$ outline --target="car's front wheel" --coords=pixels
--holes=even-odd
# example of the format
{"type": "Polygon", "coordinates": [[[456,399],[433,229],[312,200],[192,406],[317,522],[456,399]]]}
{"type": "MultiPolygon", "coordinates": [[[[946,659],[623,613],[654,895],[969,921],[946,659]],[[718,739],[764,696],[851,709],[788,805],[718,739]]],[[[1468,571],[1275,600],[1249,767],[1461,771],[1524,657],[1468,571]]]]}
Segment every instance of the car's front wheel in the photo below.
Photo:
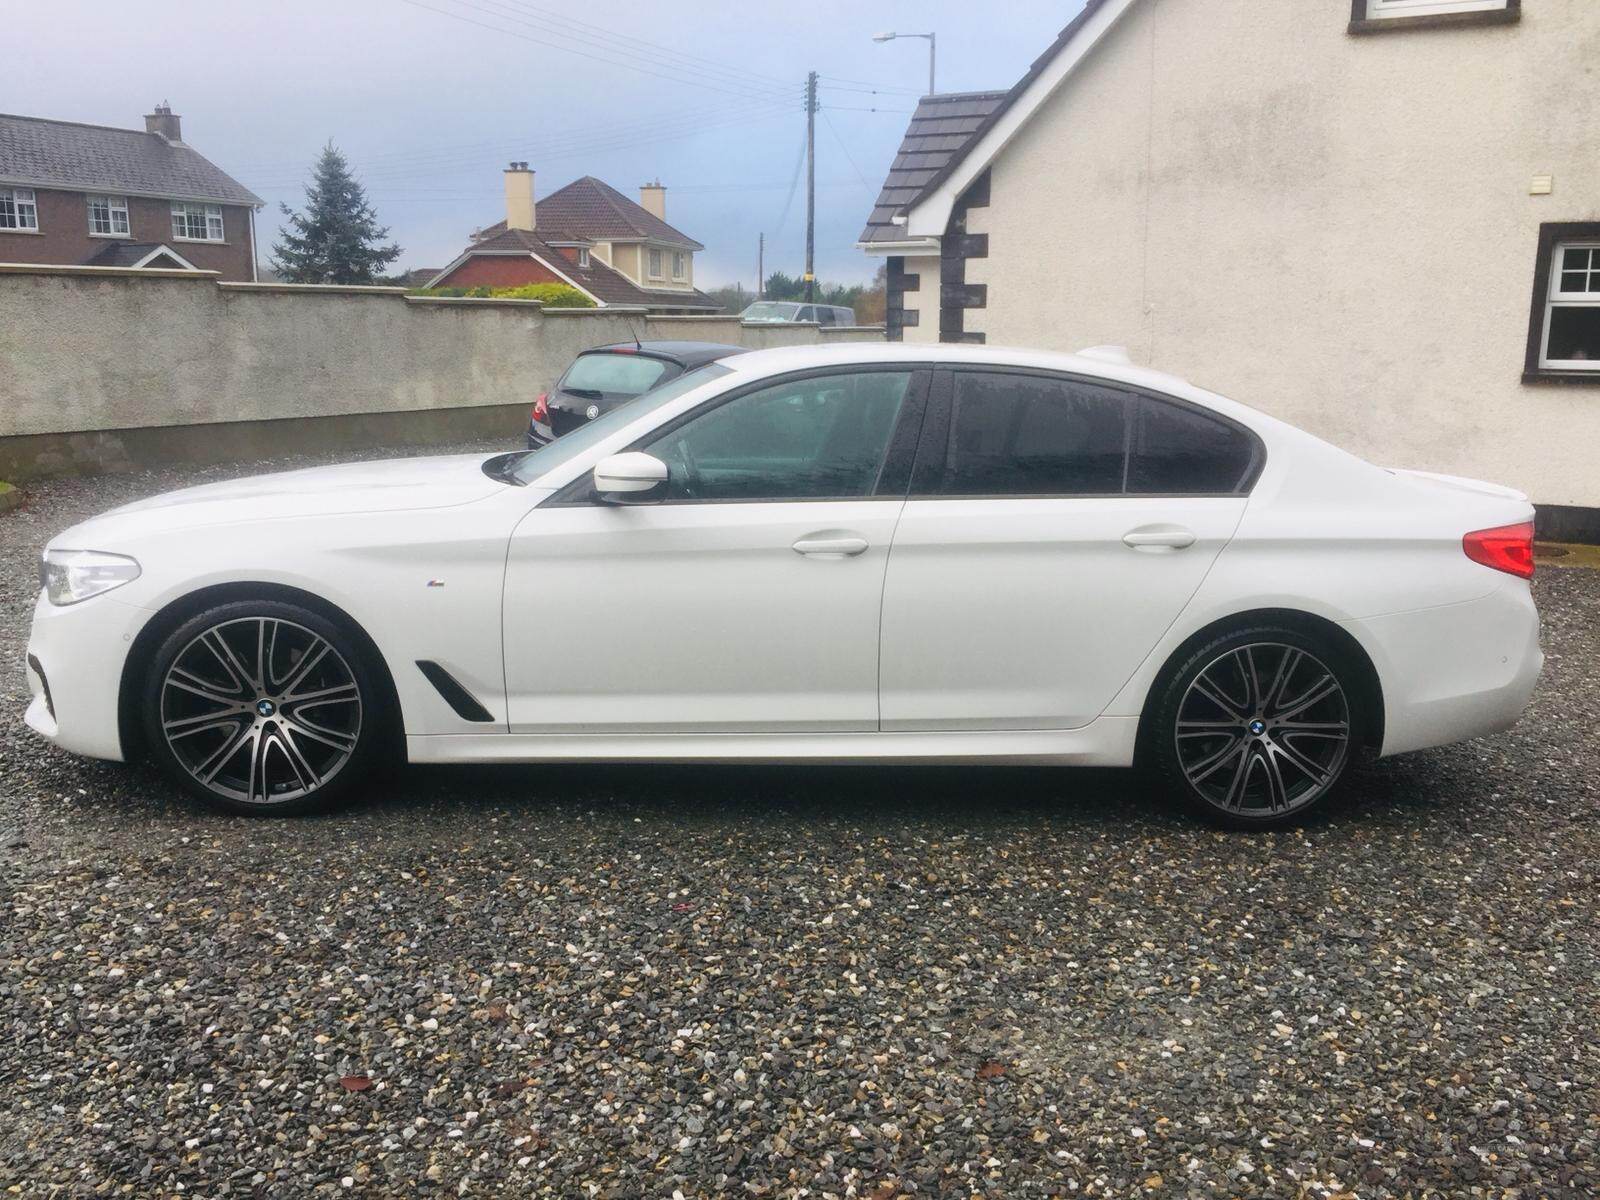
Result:
{"type": "Polygon", "coordinates": [[[1264,828],[1295,822],[1336,790],[1353,758],[1360,718],[1354,673],[1338,650],[1294,629],[1265,627],[1228,632],[1195,651],[1176,669],[1159,698],[1153,725],[1155,766],[1170,786],[1206,818],[1237,828],[1264,828]]]}
{"type": "Polygon", "coordinates": [[[381,694],[359,646],[344,629],[309,609],[276,600],[227,603],[196,615],[175,629],[156,650],[142,700],[147,741],[160,765],[185,788],[211,804],[233,812],[285,814],[330,805],[346,793],[371,766],[381,744],[381,694]]]}

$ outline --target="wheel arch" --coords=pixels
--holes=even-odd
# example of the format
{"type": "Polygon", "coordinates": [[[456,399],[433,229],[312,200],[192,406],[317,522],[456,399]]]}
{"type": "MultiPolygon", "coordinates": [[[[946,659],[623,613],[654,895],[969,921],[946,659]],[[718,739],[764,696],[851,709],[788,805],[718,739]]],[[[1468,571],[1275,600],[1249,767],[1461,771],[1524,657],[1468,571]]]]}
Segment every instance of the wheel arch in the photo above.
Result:
{"type": "Polygon", "coordinates": [[[1385,721],[1383,690],[1380,675],[1364,647],[1349,631],[1326,617],[1293,608],[1257,608],[1230,614],[1199,628],[1172,650],[1147,689],[1140,713],[1134,760],[1139,765],[1148,763],[1154,716],[1160,696],[1185,661],[1203,644],[1236,630],[1268,625],[1291,629],[1327,643],[1353,671],[1359,693],[1361,721],[1357,742],[1376,751],[1383,744],[1385,721]]]}
{"type": "Polygon", "coordinates": [[[243,601],[274,601],[297,604],[342,627],[355,641],[367,665],[377,679],[389,731],[402,756],[404,752],[402,712],[395,683],[385,658],[369,634],[348,612],[318,595],[290,586],[268,582],[238,581],[203,587],[173,600],[155,614],[136,635],[124,663],[118,694],[118,726],[125,759],[143,756],[147,748],[138,706],[140,691],[156,651],[171,632],[195,615],[222,604],[243,601]]]}

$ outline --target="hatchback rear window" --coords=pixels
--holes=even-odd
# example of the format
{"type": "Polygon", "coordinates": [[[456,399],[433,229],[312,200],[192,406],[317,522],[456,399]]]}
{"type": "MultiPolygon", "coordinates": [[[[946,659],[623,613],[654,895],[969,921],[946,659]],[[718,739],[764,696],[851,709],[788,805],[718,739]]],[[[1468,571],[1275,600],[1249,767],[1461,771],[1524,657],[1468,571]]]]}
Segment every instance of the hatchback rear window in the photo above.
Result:
{"type": "Polygon", "coordinates": [[[631,397],[639,395],[656,385],[669,370],[671,364],[655,359],[636,355],[612,353],[583,354],[572,365],[560,385],[561,389],[595,392],[607,397],[631,397]]]}

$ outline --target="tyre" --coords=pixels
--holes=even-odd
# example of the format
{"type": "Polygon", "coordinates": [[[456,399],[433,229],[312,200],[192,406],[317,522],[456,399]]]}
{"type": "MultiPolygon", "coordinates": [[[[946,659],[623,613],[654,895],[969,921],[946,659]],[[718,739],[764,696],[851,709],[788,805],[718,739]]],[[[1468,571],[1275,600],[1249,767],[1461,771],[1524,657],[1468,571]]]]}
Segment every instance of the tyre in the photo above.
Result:
{"type": "Polygon", "coordinates": [[[1150,733],[1154,768],[1167,786],[1207,820],[1232,828],[1267,828],[1294,823],[1336,791],[1356,750],[1355,732],[1366,714],[1353,710],[1360,694],[1354,685],[1358,677],[1340,652],[1324,642],[1289,628],[1261,627],[1227,633],[1199,648],[1182,662],[1158,697],[1150,733]]]}
{"type": "Polygon", "coordinates": [[[216,807],[235,813],[283,815],[331,806],[348,793],[382,753],[384,715],[381,690],[361,648],[347,631],[319,614],[298,605],[274,601],[246,601],[223,604],[186,620],[157,647],[141,700],[147,743],[163,769],[185,789],[216,807]]]}

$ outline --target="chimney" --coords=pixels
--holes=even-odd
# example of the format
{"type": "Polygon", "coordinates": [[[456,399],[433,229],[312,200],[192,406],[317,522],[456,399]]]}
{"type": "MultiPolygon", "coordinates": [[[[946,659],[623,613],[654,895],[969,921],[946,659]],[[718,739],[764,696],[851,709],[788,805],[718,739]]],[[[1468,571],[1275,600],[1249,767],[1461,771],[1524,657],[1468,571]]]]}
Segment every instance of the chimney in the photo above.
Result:
{"type": "Polygon", "coordinates": [[[506,222],[508,229],[532,231],[536,228],[536,215],[534,193],[534,173],[525,161],[512,161],[504,172],[506,204],[506,222]]]}
{"type": "Polygon", "coordinates": [[[181,118],[172,112],[169,104],[164,101],[156,106],[153,113],[145,115],[144,120],[147,133],[158,134],[170,142],[181,142],[181,118]]]}
{"type": "Polygon", "coordinates": [[[641,185],[639,203],[646,211],[661,220],[665,220],[665,187],[660,183],[658,178],[653,182],[641,185]]]}

